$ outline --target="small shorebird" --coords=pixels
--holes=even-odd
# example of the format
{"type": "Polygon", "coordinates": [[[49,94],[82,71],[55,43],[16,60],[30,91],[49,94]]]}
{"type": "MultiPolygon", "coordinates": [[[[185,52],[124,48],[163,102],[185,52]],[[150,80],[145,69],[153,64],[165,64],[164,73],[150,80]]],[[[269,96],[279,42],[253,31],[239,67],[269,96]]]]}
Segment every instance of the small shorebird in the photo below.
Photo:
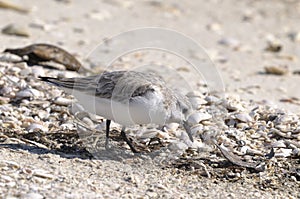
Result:
{"type": "Polygon", "coordinates": [[[126,137],[125,128],[131,125],[138,124],[152,124],[162,125],[173,122],[182,124],[192,142],[193,140],[189,126],[186,120],[192,109],[187,97],[167,87],[163,79],[152,73],[146,73],[134,71],[114,71],[112,72],[105,72],[99,75],[75,78],[65,78],[39,77],[44,81],[51,83],[63,89],[68,93],[74,95],[82,106],[88,111],[106,118],[106,147],[108,146],[109,138],[109,133],[111,120],[122,125],[121,135],[133,152],[137,152],[130,140],[126,137]]]}

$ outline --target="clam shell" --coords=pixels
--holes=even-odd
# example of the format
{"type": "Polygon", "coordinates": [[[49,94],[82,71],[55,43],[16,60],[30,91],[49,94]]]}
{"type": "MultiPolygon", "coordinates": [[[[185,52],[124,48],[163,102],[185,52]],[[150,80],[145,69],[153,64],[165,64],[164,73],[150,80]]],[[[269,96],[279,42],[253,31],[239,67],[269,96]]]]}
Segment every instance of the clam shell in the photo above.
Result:
{"type": "Polygon", "coordinates": [[[253,120],[249,114],[247,113],[237,113],[239,114],[235,114],[236,119],[240,120],[239,121],[247,123],[252,121],[253,120]]]}
{"type": "Polygon", "coordinates": [[[42,95],[43,94],[39,91],[35,89],[31,88],[27,88],[25,89],[20,91],[16,93],[16,97],[19,98],[28,98],[37,97],[41,97],[42,95]]]}
{"type": "Polygon", "coordinates": [[[192,114],[188,117],[188,123],[193,124],[197,124],[201,122],[201,121],[208,120],[212,118],[212,115],[211,115],[207,113],[200,112],[196,112],[192,114]]]}
{"type": "Polygon", "coordinates": [[[207,101],[199,97],[193,97],[189,98],[190,103],[191,103],[193,108],[195,109],[199,109],[202,105],[204,105],[208,103],[207,101]]]}
{"type": "Polygon", "coordinates": [[[71,105],[75,100],[62,97],[59,97],[55,98],[53,102],[58,105],[65,106],[71,105]]]}

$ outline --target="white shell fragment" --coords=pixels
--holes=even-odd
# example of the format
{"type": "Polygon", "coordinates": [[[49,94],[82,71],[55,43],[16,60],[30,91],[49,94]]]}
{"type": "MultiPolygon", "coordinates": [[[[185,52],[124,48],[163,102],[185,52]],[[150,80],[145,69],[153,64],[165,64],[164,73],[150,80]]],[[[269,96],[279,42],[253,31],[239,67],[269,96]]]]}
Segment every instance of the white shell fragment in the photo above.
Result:
{"type": "Polygon", "coordinates": [[[288,157],[292,155],[293,149],[280,148],[279,150],[275,152],[275,157],[288,157]]]}
{"type": "Polygon", "coordinates": [[[8,53],[4,53],[0,54],[0,62],[14,62],[12,63],[17,62],[21,62],[22,60],[22,58],[17,55],[12,54],[8,53]]]}
{"type": "Polygon", "coordinates": [[[31,70],[32,73],[34,77],[45,76],[46,76],[45,71],[42,67],[37,66],[33,66],[31,70]]]}
{"type": "Polygon", "coordinates": [[[191,114],[188,119],[188,122],[191,124],[197,124],[201,122],[201,121],[208,120],[212,118],[212,115],[208,114],[209,113],[196,112],[192,114],[191,114]]]}
{"type": "Polygon", "coordinates": [[[34,97],[36,98],[42,96],[41,92],[35,89],[31,88],[27,88],[25,89],[20,91],[16,93],[16,97],[19,98],[30,98],[34,97]]]}
{"type": "Polygon", "coordinates": [[[277,141],[276,141],[272,143],[271,144],[272,147],[275,148],[285,148],[286,146],[283,140],[279,140],[277,141]]]}
{"type": "Polygon", "coordinates": [[[202,107],[200,106],[207,104],[207,101],[202,98],[198,97],[190,97],[189,100],[191,103],[194,109],[198,109],[202,107]]]}
{"type": "Polygon", "coordinates": [[[48,131],[48,127],[41,124],[36,123],[32,123],[32,125],[31,123],[27,129],[29,132],[33,132],[41,130],[42,132],[46,132],[48,131]]]}
{"type": "Polygon", "coordinates": [[[64,106],[68,106],[72,104],[75,100],[62,97],[58,97],[56,98],[55,98],[53,102],[58,105],[64,106]]]}
{"type": "Polygon", "coordinates": [[[247,123],[252,121],[253,120],[249,114],[245,113],[239,113],[234,116],[239,120],[239,121],[247,123]]]}

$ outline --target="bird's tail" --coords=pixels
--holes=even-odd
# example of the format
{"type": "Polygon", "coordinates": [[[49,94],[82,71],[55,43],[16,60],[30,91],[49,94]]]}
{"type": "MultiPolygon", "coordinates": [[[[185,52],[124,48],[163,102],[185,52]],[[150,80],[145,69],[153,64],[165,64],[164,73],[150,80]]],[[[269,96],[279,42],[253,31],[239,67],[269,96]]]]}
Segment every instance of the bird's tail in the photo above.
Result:
{"type": "Polygon", "coordinates": [[[72,79],[65,78],[67,79],[62,78],[62,79],[50,77],[47,77],[39,76],[40,80],[50,83],[56,86],[61,87],[72,89],[74,86],[74,81],[70,80],[72,79]]]}

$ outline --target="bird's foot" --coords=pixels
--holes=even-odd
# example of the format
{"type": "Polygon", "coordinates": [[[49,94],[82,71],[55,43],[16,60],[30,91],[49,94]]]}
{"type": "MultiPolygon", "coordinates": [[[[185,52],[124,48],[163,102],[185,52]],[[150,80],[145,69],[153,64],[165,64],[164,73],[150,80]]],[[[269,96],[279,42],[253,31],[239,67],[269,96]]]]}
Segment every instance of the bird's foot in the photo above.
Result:
{"type": "Polygon", "coordinates": [[[121,133],[121,135],[123,139],[128,145],[133,153],[138,153],[140,152],[136,150],[132,143],[132,141],[127,138],[125,131],[122,130],[121,133]]]}

